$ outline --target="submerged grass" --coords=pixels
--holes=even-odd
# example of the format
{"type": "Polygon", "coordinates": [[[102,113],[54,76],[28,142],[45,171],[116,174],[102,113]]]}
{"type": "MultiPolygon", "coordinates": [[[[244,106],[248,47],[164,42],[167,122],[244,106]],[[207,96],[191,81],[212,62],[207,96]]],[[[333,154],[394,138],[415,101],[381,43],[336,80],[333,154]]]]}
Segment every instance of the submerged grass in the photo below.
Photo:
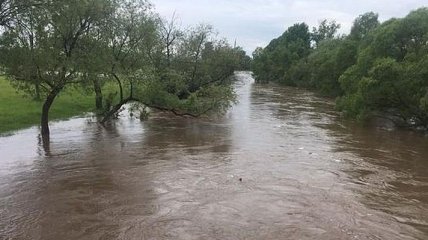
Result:
{"type": "MultiPolygon", "coordinates": [[[[5,78],[0,76],[0,133],[4,133],[29,127],[39,124],[40,120],[41,112],[43,101],[37,101],[25,96],[21,93],[16,91],[5,78]]],[[[92,94],[83,94],[75,88],[69,88],[58,96],[51,108],[50,115],[50,120],[66,119],[78,115],[95,110],[94,109],[94,98],[92,94]]]]}

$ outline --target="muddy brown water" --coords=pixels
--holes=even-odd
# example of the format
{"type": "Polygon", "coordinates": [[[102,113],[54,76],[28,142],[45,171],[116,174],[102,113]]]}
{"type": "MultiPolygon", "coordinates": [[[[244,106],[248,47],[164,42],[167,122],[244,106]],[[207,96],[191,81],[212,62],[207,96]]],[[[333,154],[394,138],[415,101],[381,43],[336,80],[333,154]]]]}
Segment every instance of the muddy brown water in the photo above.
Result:
{"type": "Polygon", "coordinates": [[[13,135],[0,138],[0,239],[279,239],[428,239],[428,137],[413,132],[366,127],[344,122],[334,110],[333,102],[317,97],[306,91],[275,86],[261,86],[254,84],[250,73],[237,73],[236,88],[240,102],[224,117],[212,120],[182,119],[160,114],[143,123],[125,116],[106,128],[99,126],[93,118],[78,118],[52,124],[52,140],[49,149],[41,147],[36,128],[21,131],[13,135]]]}

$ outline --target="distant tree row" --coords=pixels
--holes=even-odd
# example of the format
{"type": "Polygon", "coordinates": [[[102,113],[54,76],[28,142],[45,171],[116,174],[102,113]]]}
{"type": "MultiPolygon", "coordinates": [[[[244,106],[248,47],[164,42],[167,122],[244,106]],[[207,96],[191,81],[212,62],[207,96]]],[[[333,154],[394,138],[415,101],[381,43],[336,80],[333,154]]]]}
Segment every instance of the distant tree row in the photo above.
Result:
{"type": "Polygon", "coordinates": [[[364,120],[376,116],[386,117],[403,126],[428,128],[428,8],[422,8],[411,12],[406,18],[398,19],[391,19],[381,24],[378,19],[378,15],[371,12],[361,15],[355,20],[349,35],[338,36],[337,31],[340,26],[334,21],[330,22],[324,21],[311,32],[305,23],[297,24],[291,27],[281,36],[273,40],[265,49],[259,48],[254,52],[253,71],[258,82],[276,82],[288,85],[309,88],[330,96],[337,97],[337,108],[348,117],[364,120]]]}
{"type": "Polygon", "coordinates": [[[249,68],[249,58],[241,48],[230,46],[225,40],[219,39],[211,26],[201,25],[184,30],[179,27],[175,17],[168,21],[160,18],[152,9],[152,4],[143,0],[0,0],[0,65],[14,86],[44,101],[41,119],[41,131],[43,136],[49,136],[48,116],[50,108],[56,98],[66,87],[80,85],[96,94],[96,106],[104,116],[103,122],[107,121],[119,111],[123,105],[132,102],[139,102],[149,107],[171,112],[177,115],[196,117],[205,114],[222,112],[233,102],[235,96],[231,84],[230,77],[235,70],[249,68]],[[112,93],[103,93],[104,84],[116,85],[116,90],[112,93]]]}

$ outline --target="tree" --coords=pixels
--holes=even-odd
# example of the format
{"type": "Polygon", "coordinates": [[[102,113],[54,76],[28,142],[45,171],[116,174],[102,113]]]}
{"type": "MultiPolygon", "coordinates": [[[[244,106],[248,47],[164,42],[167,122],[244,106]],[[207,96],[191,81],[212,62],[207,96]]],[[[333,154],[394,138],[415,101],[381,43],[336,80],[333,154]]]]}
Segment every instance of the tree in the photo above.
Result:
{"type": "Polygon", "coordinates": [[[252,70],[255,77],[256,82],[263,83],[269,82],[270,79],[268,75],[269,71],[267,69],[268,66],[271,66],[267,64],[268,58],[267,54],[265,52],[264,54],[264,49],[258,46],[252,54],[253,58],[252,66],[252,70]]]}
{"type": "Polygon", "coordinates": [[[14,15],[16,14],[17,10],[15,6],[14,5],[15,3],[10,0],[0,0],[0,26],[6,26],[14,15]]]}
{"type": "Polygon", "coordinates": [[[239,66],[238,50],[231,47],[225,41],[216,39],[214,35],[213,27],[208,25],[199,25],[187,31],[183,31],[183,35],[177,39],[174,55],[171,56],[169,66],[161,72],[157,72],[156,78],[159,80],[151,86],[157,86],[157,90],[151,90],[161,97],[146,98],[145,104],[149,106],[156,106],[171,110],[174,114],[197,117],[204,114],[220,112],[226,109],[234,99],[233,89],[231,85],[230,78],[234,71],[239,66]]]}
{"type": "Polygon", "coordinates": [[[0,27],[4,27],[8,28],[13,27],[19,24],[19,23],[18,19],[20,14],[25,13],[32,9],[36,7],[40,7],[47,3],[47,0],[0,0],[0,27]]]}
{"type": "Polygon", "coordinates": [[[295,84],[289,71],[293,66],[309,55],[311,50],[311,35],[308,26],[304,23],[298,23],[300,24],[295,24],[287,29],[280,37],[273,40],[263,49],[258,49],[254,54],[254,66],[253,70],[257,81],[262,82],[276,81],[291,85],[295,85],[295,84]]]}
{"type": "Polygon", "coordinates": [[[182,31],[178,28],[177,23],[176,23],[178,19],[175,13],[175,11],[170,21],[162,20],[161,21],[161,30],[160,28],[161,39],[164,46],[166,52],[166,56],[167,66],[170,67],[171,65],[172,58],[174,53],[174,48],[179,38],[183,36],[183,31],[182,31]]]}
{"type": "Polygon", "coordinates": [[[165,21],[157,19],[150,9],[135,5],[123,6],[121,11],[115,15],[117,19],[113,19],[114,23],[108,23],[105,29],[107,38],[105,46],[110,52],[106,61],[109,73],[116,82],[119,90],[119,99],[108,109],[102,122],[106,122],[120,110],[126,103],[135,102],[151,108],[170,112],[176,115],[197,117],[212,112],[220,112],[229,106],[234,97],[231,85],[227,80],[236,68],[236,51],[222,41],[216,41],[212,35],[214,29],[210,26],[200,25],[188,31],[179,30],[171,21],[165,28],[165,21]]]}
{"type": "Polygon", "coordinates": [[[333,39],[335,36],[338,30],[340,29],[341,25],[337,23],[333,20],[331,21],[327,21],[329,20],[325,19],[320,22],[318,28],[313,28],[312,35],[312,39],[315,43],[316,48],[320,43],[320,42],[329,39],[333,39]]]}
{"type": "Polygon", "coordinates": [[[428,11],[426,7],[412,12],[403,19],[390,19],[368,33],[358,53],[358,59],[355,65],[342,74],[340,81],[345,94],[338,101],[339,109],[348,113],[349,116],[364,119],[376,115],[389,118],[403,126],[428,126],[428,120],[425,102],[427,91],[427,73],[425,65],[427,60],[428,25],[424,22],[428,21],[428,11]]]}
{"type": "Polygon", "coordinates": [[[380,24],[378,18],[378,14],[372,12],[368,12],[359,16],[354,22],[354,23],[351,29],[350,38],[354,39],[355,40],[360,40],[367,36],[371,31],[377,28],[380,24]]]}
{"type": "MultiPolygon", "coordinates": [[[[6,46],[13,44],[16,49],[18,44],[22,47],[19,52],[8,51],[11,49],[4,49],[5,56],[3,59],[3,66],[7,66],[9,64],[9,69],[16,73],[20,74],[20,80],[29,80],[27,81],[19,81],[12,82],[15,86],[26,91],[30,95],[34,95],[37,100],[40,100],[41,96],[40,83],[35,63],[37,56],[37,48],[40,40],[39,33],[41,32],[39,23],[41,19],[39,15],[41,9],[30,8],[26,11],[19,12],[19,23],[21,24],[16,24],[13,28],[9,27],[2,37],[2,43],[6,46]],[[18,55],[16,59],[11,55],[18,54],[29,54],[26,58],[20,59],[25,56],[18,55]],[[25,72],[18,68],[18,67],[25,68],[25,72]]],[[[12,21],[18,21],[15,17],[18,17],[18,10],[16,10],[13,18],[9,18],[8,24],[12,24],[12,21]]]]}
{"type": "Polygon", "coordinates": [[[240,47],[235,47],[236,55],[236,57],[239,59],[237,60],[239,63],[238,70],[248,71],[251,69],[252,59],[251,57],[247,55],[245,51],[240,47]]]}
{"type": "Polygon", "coordinates": [[[288,29],[282,36],[271,41],[265,49],[259,48],[253,54],[254,59],[253,67],[256,78],[259,82],[278,80],[283,73],[284,77],[282,83],[314,89],[322,93],[337,97],[337,107],[346,116],[362,120],[375,116],[380,116],[388,118],[403,126],[428,128],[428,65],[428,8],[421,8],[412,12],[402,19],[391,19],[380,24],[376,13],[370,12],[361,15],[355,20],[349,35],[338,37],[334,36],[338,26],[335,22],[322,21],[318,28],[314,28],[312,34],[313,48],[308,48],[305,27],[301,24],[297,24],[288,29]]]}
{"type": "Polygon", "coordinates": [[[309,86],[317,90],[326,95],[333,96],[335,97],[341,95],[341,91],[340,85],[338,79],[342,73],[340,67],[339,62],[337,59],[339,56],[339,51],[341,47],[343,40],[341,39],[330,39],[328,40],[324,40],[313,52],[308,58],[308,64],[311,68],[310,82],[309,86]]]}
{"type": "Polygon", "coordinates": [[[87,56],[83,40],[98,22],[108,17],[112,7],[111,3],[105,0],[96,0],[92,1],[76,0],[70,1],[59,0],[46,3],[41,7],[32,9],[30,17],[20,15],[18,20],[23,26],[7,30],[2,45],[6,58],[4,62],[8,76],[17,81],[34,84],[35,79],[45,93],[45,100],[42,108],[41,123],[41,134],[45,140],[49,140],[49,111],[55,99],[67,85],[76,83],[82,67],[83,61],[87,56]]]}
{"type": "Polygon", "coordinates": [[[101,28],[103,40],[104,52],[108,52],[103,60],[105,63],[101,71],[112,78],[117,83],[119,94],[119,99],[117,103],[107,107],[103,123],[110,119],[124,105],[130,102],[139,100],[135,95],[137,84],[141,84],[144,79],[140,79],[146,69],[148,77],[153,74],[153,63],[154,59],[153,52],[159,42],[157,28],[157,20],[151,10],[151,6],[146,1],[131,0],[126,2],[117,7],[112,17],[105,21],[101,28]]]}
{"type": "Polygon", "coordinates": [[[39,6],[31,7],[14,16],[16,24],[6,29],[0,40],[0,51],[2,55],[0,62],[14,86],[33,95],[39,95],[44,98],[41,117],[41,133],[45,141],[49,141],[49,111],[54,101],[63,90],[72,85],[82,85],[85,91],[95,91],[97,108],[105,108],[103,123],[110,119],[127,103],[137,102],[151,108],[171,112],[177,115],[197,117],[206,114],[223,112],[235,99],[230,77],[238,67],[243,54],[240,48],[233,48],[223,40],[216,39],[213,28],[207,25],[201,25],[190,30],[182,31],[175,27],[174,19],[167,25],[152,10],[151,4],[144,0],[95,0],[91,1],[81,0],[46,0],[39,6]],[[116,83],[118,91],[109,94],[104,98],[100,86],[110,82],[116,83]]]}

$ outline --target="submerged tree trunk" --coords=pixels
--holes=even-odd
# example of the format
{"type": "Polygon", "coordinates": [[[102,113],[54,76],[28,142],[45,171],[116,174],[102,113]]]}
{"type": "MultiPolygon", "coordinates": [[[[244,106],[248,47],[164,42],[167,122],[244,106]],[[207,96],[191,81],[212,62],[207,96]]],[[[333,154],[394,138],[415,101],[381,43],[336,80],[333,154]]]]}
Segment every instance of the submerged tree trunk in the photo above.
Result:
{"type": "Polygon", "coordinates": [[[199,114],[194,114],[186,112],[181,112],[178,110],[173,108],[169,108],[146,103],[137,98],[131,96],[121,101],[112,108],[109,112],[105,114],[104,118],[102,119],[100,123],[104,124],[108,121],[125,105],[131,102],[138,102],[150,108],[159,110],[160,111],[169,112],[177,116],[184,117],[188,117],[197,118],[211,110],[211,108],[206,109],[206,110],[199,114]]]}
{"type": "Polygon", "coordinates": [[[93,80],[94,90],[95,94],[95,98],[96,110],[102,110],[103,108],[103,98],[102,91],[99,79],[95,77],[93,80]]]}
{"type": "Polygon", "coordinates": [[[104,117],[101,122],[103,124],[112,118],[122,107],[124,105],[130,102],[135,101],[139,101],[138,99],[134,99],[132,96],[128,98],[121,101],[112,108],[104,117]]]}
{"type": "Polygon", "coordinates": [[[49,141],[50,130],[49,129],[49,112],[52,105],[54,101],[61,89],[62,88],[55,88],[50,92],[46,98],[42,108],[41,123],[41,134],[44,141],[49,141]]]}

